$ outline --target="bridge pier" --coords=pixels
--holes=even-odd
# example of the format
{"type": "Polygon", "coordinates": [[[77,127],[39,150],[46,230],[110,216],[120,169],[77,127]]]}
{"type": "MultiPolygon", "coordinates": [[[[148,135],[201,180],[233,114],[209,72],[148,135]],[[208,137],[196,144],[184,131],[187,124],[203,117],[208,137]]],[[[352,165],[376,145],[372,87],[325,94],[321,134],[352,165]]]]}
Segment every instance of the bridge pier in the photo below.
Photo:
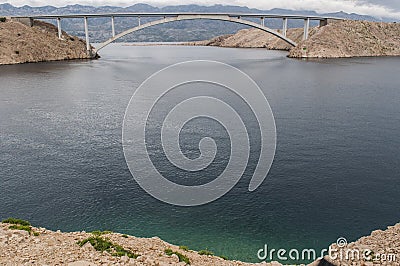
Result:
{"type": "Polygon", "coordinates": [[[265,27],[265,18],[263,17],[261,17],[261,26],[265,27]]]}
{"type": "Polygon", "coordinates": [[[141,17],[139,15],[138,20],[138,26],[141,26],[141,17]]]}
{"type": "Polygon", "coordinates": [[[283,18],[283,25],[282,32],[283,36],[285,36],[286,38],[287,32],[288,20],[287,18],[283,18]]]}
{"type": "Polygon", "coordinates": [[[61,41],[62,38],[62,34],[61,23],[61,18],[57,18],[57,23],[58,33],[58,37],[61,41]]]}
{"type": "Polygon", "coordinates": [[[85,34],[86,44],[86,48],[88,53],[92,52],[91,51],[91,48],[89,40],[88,24],[88,19],[85,15],[84,20],[85,34]]]}
{"type": "Polygon", "coordinates": [[[303,40],[307,40],[308,38],[309,28],[310,20],[311,19],[307,18],[304,21],[304,33],[303,40]]]}
{"type": "Polygon", "coordinates": [[[111,16],[111,20],[112,34],[113,39],[115,36],[115,29],[114,16],[111,16]]]}

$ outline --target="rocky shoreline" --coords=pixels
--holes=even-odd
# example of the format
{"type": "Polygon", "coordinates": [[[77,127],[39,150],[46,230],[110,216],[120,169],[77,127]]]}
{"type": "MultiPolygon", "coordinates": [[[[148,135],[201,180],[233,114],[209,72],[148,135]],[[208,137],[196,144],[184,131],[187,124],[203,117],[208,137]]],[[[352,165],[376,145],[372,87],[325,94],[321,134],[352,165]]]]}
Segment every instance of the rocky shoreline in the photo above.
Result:
{"type": "MultiPolygon", "coordinates": [[[[271,50],[280,50],[289,51],[292,47],[291,45],[280,39],[266,32],[256,29],[244,29],[239,31],[235,34],[224,35],[216,37],[210,40],[201,41],[185,43],[185,45],[194,46],[211,46],[231,48],[265,48],[271,50]]],[[[300,42],[303,37],[303,29],[295,28],[297,29],[288,29],[287,36],[296,42],[300,42]]],[[[317,28],[312,28],[310,31],[310,37],[316,32],[317,28]]]]}
{"type": "Polygon", "coordinates": [[[400,56],[400,23],[391,23],[360,21],[353,21],[347,20],[327,25],[320,28],[307,40],[301,42],[295,47],[290,50],[289,57],[296,58],[338,58],[361,57],[394,56],[400,56]]]}
{"type": "Polygon", "coordinates": [[[323,27],[315,27],[310,29],[308,40],[302,40],[303,36],[303,29],[288,29],[287,36],[298,44],[295,48],[276,37],[270,34],[257,29],[247,29],[239,31],[235,34],[219,36],[210,40],[186,43],[188,45],[211,46],[238,48],[265,48],[273,50],[282,50],[289,51],[288,57],[295,58],[337,58],[360,57],[385,56],[400,56],[400,23],[390,23],[346,20],[329,24],[323,27]]]}
{"type": "Polygon", "coordinates": [[[264,263],[256,264],[235,261],[231,261],[224,258],[212,255],[209,251],[194,251],[182,246],[181,247],[170,244],[157,237],[149,238],[140,238],[106,231],[102,232],[77,232],[63,233],[59,231],[55,232],[44,228],[29,226],[30,232],[23,230],[10,229],[14,225],[6,223],[0,223],[0,265],[57,265],[80,266],[109,265],[151,265],[155,266],[172,265],[207,265],[214,266],[216,265],[227,266],[267,265],[272,266],[281,264],[264,263]]]}
{"type": "Polygon", "coordinates": [[[58,37],[58,30],[54,25],[44,22],[35,20],[33,26],[31,27],[20,22],[8,19],[0,23],[0,65],[28,63],[39,62],[67,60],[82,59],[93,59],[93,56],[88,54],[86,50],[86,46],[85,42],[77,37],[69,35],[63,31],[61,41],[58,37]]]}
{"type": "MultiPolygon", "coordinates": [[[[238,266],[257,265],[278,266],[283,264],[275,262],[248,263],[228,260],[227,258],[215,256],[209,250],[197,251],[191,250],[186,247],[173,245],[166,242],[157,237],[149,238],[141,238],[108,231],[83,232],[74,232],[64,233],[59,231],[55,232],[44,228],[31,226],[28,222],[15,219],[9,219],[0,224],[0,265],[58,265],[81,266],[108,265],[151,265],[155,266],[170,265],[182,265],[238,266]]],[[[335,260],[327,256],[322,261],[318,260],[314,262],[309,266],[328,265],[346,266],[355,265],[371,266],[376,265],[400,265],[400,223],[394,226],[390,226],[386,231],[376,230],[370,236],[364,237],[359,240],[344,247],[344,252],[349,249],[370,250],[371,260],[367,261],[362,257],[349,260],[338,256],[335,260]],[[377,261],[377,254],[388,254],[392,254],[391,261],[387,255],[384,261],[381,255],[377,261]]],[[[330,248],[342,249],[336,244],[332,244],[330,248]]]]}

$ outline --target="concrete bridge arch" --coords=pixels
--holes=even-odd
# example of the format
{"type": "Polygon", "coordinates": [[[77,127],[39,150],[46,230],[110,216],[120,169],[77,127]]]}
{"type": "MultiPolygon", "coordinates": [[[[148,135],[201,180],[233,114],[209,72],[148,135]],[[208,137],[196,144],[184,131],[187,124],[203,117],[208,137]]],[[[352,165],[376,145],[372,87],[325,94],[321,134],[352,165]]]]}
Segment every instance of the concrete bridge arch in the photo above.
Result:
{"type": "Polygon", "coordinates": [[[124,31],[116,35],[104,42],[97,46],[93,52],[97,53],[97,52],[116,40],[121,38],[131,33],[147,28],[154,26],[173,22],[177,21],[192,20],[202,19],[213,20],[226,21],[239,24],[246,25],[251,27],[256,28],[269,33],[279,38],[293,46],[297,46],[297,43],[277,31],[264,26],[263,24],[259,24],[248,20],[245,20],[240,17],[234,17],[226,15],[210,15],[202,14],[200,15],[180,15],[172,17],[166,17],[162,19],[145,23],[124,31]]]}

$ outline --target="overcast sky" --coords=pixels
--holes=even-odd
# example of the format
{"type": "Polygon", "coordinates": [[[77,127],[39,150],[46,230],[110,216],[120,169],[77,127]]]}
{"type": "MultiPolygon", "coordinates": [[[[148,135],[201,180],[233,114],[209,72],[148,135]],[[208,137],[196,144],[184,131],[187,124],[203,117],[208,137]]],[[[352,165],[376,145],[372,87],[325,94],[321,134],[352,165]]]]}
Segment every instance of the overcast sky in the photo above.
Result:
{"type": "Polygon", "coordinates": [[[387,17],[400,18],[400,0],[188,0],[184,1],[180,0],[132,0],[75,0],[71,1],[67,0],[0,0],[0,3],[9,3],[16,6],[28,5],[37,6],[47,5],[62,6],[72,4],[83,4],[96,6],[103,5],[128,6],[137,3],[146,3],[157,6],[190,4],[211,5],[215,4],[238,5],[252,7],[261,9],[282,8],[298,10],[314,10],[321,13],[329,12],[344,11],[350,13],[354,13],[370,15],[381,17],[387,17]]]}

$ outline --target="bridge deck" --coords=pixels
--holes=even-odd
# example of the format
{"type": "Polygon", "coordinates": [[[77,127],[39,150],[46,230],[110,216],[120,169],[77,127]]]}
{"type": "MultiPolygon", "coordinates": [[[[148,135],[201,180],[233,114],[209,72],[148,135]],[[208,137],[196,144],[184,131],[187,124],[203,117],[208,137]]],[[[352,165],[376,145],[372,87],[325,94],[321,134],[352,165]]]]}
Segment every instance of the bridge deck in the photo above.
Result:
{"type": "Polygon", "coordinates": [[[295,15],[282,15],[263,13],[184,13],[186,12],[178,13],[139,13],[136,12],[132,13],[110,13],[88,14],[75,14],[43,15],[21,16],[12,16],[12,18],[22,18],[45,19],[70,18],[81,18],[88,17],[86,18],[107,17],[174,17],[182,15],[187,15],[194,16],[198,15],[207,16],[223,16],[249,18],[277,18],[284,19],[282,18],[293,19],[299,19],[322,20],[330,19],[335,20],[343,20],[342,18],[330,17],[317,16],[295,15]]]}

